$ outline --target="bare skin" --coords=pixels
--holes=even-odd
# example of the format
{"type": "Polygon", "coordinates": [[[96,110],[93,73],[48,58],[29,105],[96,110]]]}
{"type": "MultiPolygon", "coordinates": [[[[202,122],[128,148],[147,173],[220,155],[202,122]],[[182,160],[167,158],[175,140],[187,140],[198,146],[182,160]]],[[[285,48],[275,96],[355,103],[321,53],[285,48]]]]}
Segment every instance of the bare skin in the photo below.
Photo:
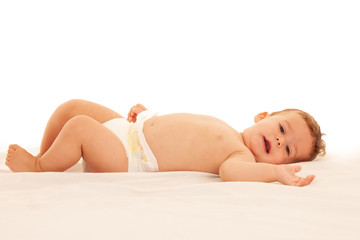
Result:
{"type": "Polygon", "coordinates": [[[122,116],[112,110],[98,104],[82,100],[71,100],[59,106],[49,120],[44,133],[40,148],[40,152],[37,156],[33,156],[17,145],[13,144],[9,146],[8,154],[6,160],[6,164],[13,172],[26,171],[64,171],[79,161],[82,156],[92,171],[97,172],[116,172],[127,171],[127,159],[124,147],[121,142],[112,132],[102,125],[102,123],[115,118],[122,118],[122,116]],[[41,161],[41,169],[39,169],[39,164],[34,164],[34,161],[40,163],[41,161]]]}
{"type": "MultiPolygon", "coordinates": [[[[259,181],[266,182],[279,181],[287,185],[304,186],[310,183],[316,176],[310,175],[305,178],[299,177],[294,173],[300,171],[300,166],[287,165],[281,164],[290,159],[281,157],[282,145],[279,141],[276,149],[272,143],[272,152],[252,154],[250,146],[246,145],[248,141],[255,141],[248,137],[257,135],[261,129],[257,132],[253,130],[246,135],[238,132],[224,122],[214,117],[192,114],[184,114],[180,113],[153,117],[145,122],[143,132],[148,143],[158,162],[159,171],[199,171],[219,174],[224,181],[259,181]],[[279,160],[274,164],[268,162],[275,157],[279,160]]],[[[122,118],[122,116],[109,109],[97,104],[81,100],[72,100],[62,105],[54,112],[47,125],[41,145],[40,155],[33,156],[17,145],[10,145],[7,158],[6,165],[13,171],[63,171],[74,165],[82,156],[92,171],[97,172],[127,172],[127,159],[124,147],[121,142],[112,132],[101,124],[113,118],[122,118]]],[[[147,109],[141,105],[135,105],[128,114],[128,120],[132,122],[136,121],[136,115],[147,109]]],[[[306,144],[295,147],[306,155],[307,148],[306,144]]],[[[311,142],[311,137],[306,134],[303,137],[304,142],[311,142]]],[[[270,134],[276,134],[267,131],[266,135],[270,139],[270,134]]]]}

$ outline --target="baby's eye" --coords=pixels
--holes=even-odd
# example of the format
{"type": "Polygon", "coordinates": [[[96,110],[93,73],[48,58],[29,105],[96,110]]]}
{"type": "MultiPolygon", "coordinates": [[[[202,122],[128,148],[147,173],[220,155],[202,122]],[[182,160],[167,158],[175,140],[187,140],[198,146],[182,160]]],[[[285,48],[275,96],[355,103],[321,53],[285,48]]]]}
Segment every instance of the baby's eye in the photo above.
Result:
{"type": "Polygon", "coordinates": [[[280,130],[283,135],[285,132],[285,131],[282,125],[280,125],[280,130]]]}
{"type": "Polygon", "coordinates": [[[290,155],[290,150],[289,146],[286,145],[286,148],[285,146],[287,154],[290,155]]]}

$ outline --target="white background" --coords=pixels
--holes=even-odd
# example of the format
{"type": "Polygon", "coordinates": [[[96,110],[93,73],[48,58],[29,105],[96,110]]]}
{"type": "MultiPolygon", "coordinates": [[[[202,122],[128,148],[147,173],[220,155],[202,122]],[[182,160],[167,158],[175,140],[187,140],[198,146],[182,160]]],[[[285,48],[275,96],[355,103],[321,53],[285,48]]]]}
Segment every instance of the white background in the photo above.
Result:
{"type": "Polygon", "coordinates": [[[356,1],[206,1],[83,1],[75,0],[45,1],[0,1],[0,106],[1,112],[0,143],[2,147],[12,143],[28,146],[39,146],[46,123],[53,110],[64,101],[74,98],[81,98],[101,103],[125,115],[132,105],[139,102],[160,113],[187,112],[206,114],[219,117],[240,131],[252,124],[253,115],[262,111],[272,111],[288,108],[300,108],[313,114],[327,135],[329,150],[359,148],[359,108],[360,98],[358,94],[360,74],[360,9],[356,1]]]}

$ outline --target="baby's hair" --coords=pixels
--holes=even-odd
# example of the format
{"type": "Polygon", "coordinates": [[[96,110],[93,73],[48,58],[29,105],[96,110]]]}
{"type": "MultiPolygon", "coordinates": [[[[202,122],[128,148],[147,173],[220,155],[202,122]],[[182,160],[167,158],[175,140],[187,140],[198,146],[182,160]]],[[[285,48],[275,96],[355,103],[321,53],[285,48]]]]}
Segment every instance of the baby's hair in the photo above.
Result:
{"type": "Polygon", "coordinates": [[[299,114],[305,121],[309,129],[311,134],[314,139],[313,148],[313,150],[309,158],[305,159],[301,159],[300,161],[311,161],[315,159],[319,154],[323,156],[326,152],[326,146],[325,142],[322,138],[325,134],[322,133],[319,125],[315,119],[308,113],[298,109],[285,109],[285,110],[274,112],[269,115],[272,116],[283,113],[290,112],[295,112],[299,114]]]}

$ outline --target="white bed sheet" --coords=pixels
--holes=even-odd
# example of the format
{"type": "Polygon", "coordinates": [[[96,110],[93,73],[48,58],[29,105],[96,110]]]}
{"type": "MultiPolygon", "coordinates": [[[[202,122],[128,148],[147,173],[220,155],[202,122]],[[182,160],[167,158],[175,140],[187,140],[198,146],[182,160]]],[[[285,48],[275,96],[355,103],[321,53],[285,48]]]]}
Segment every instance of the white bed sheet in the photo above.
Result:
{"type": "Polygon", "coordinates": [[[227,183],[221,182],[218,175],[194,172],[142,173],[80,173],[82,167],[78,164],[68,173],[10,173],[4,164],[5,151],[2,151],[0,161],[0,239],[152,239],[355,239],[360,239],[360,155],[358,151],[347,155],[330,154],[323,159],[301,164],[303,168],[302,175],[313,173],[318,176],[311,185],[301,188],[285,186],[275,183],[268,184],[264,183],[237,182],[227,183]]]}

